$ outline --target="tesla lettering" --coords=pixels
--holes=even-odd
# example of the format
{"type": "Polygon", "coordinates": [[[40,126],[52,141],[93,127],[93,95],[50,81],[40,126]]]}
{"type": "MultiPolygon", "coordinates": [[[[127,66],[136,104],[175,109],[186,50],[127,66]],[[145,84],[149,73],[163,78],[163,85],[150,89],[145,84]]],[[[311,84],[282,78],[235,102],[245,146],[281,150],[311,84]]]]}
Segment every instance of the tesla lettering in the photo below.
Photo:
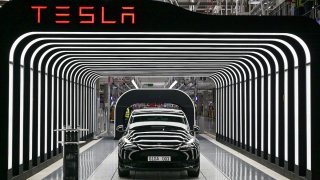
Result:
{"type": "MultiPolygon", "coordinates": [[[[62,10],[61,12],[59,11],[59,13],[56,13],[56,17],[69,17],[70,15],[70,13],[68,13],[70,8],[69,6],[56,6],[56,10],[62,10]],[[65,11],[66,10],[68,11],[65,11]]],[[[71,22],[68,20],[56,20],[55,22],[58,24],[67,24],[71,22]]]]}
{"type": "Polygon", "coordinates": [[[82,20],[81,19],[80,24],[94,24],[95,20],[95,16],[94,13],[88,13],[89,9],[90,10],[92,10],[95,8],[92,6],[88,7],[79,7],[79,16],[82,17],[90,17],[90,20],[82,20]],[[86,11],[87,13],[85,13],[86,11]]]}
{"type": "Polygon", "coordinates": [[[37,23],[40,23],[41,21],[41,10],[43,9],[47,9],[47,6],[31,6],[32,9],[36,9],[37,11],[37,23]]]}
{"type": "MultiPolygon", "coordinates": [[[[134,11],[135,7],[129,6],[125,6],[121,7],[121,12],[118,17],[116,17],[113,19],[107,19],[106,17],[108,13],[107,8],[105,7],[101,7],[99,15],[95,13],[95,7],[93,6],[79,6],[78,9],[79,14],[78,15],[80,20],[79,21],[80,24],[94,24],[99,22],[102,24],[118,24],[116,23],[126,24],[126,22],[129,24],[135,24],[135,13],[134,11]]],[[[74,14],[70,14],[70,9],[73,7],[67,6],[55,6],[55,18],[54,22],[57,24],[67,24],[71,23],[70,18],[74,14]]],[[[42,20],[46,20],[48,19],[43,19],[47,16],[42,16],[45,11],[50,7],[46,6],[42,6],[38,5],[40,6],[31,6],[31,9],[36,11],[36,22],[41,25],[42,21],[42,20]]]]}

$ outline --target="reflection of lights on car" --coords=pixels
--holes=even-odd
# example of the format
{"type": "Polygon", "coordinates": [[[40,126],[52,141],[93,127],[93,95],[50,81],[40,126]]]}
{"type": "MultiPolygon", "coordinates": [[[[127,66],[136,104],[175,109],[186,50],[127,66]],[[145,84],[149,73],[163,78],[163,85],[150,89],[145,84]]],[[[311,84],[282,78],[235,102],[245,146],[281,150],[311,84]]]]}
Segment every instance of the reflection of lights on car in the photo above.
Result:
{"type": "Polygon", "coordinates": [[[181,110],[152,108],[153,109],[142,109],[133,111],[126,130],[124,130],[122,125],[117,127],[117,131],[121,131],[125,133],[119,141],[118,158],[119,156],[118,169],[119,176],[128,176],[131,170],[139,170],[164,169],[168,170],[172,169],[179,170],[187,170],[189,177],[198,177],[200,169],[199,141],[195,137],[195,132],[199,131],[198,126],[194,126],[191,131],[185,115],[181,110]]]}

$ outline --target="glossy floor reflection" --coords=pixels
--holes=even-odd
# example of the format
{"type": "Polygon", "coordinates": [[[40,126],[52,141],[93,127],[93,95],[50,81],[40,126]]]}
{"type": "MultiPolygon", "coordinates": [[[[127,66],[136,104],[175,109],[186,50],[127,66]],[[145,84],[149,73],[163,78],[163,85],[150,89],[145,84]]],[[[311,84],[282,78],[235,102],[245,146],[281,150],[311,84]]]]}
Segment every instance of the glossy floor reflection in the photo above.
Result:
{"type": "Polygon", "coordinates": [[[230,153],[219,147],[201,136],[198,137],[198,138],[200,142],[201,152],[205,157],[209,160],[221,171],[225,174],[228,178],[236,180],[269,180],[274,179],[263,172],[230,153]]]}
{"type": "MultiPolygon", "coordinates": [[[[82,153],[81,152],[79,161],[80,165],[80,174],[79,172],[80,179],[87,179],[103,161],[116,147],[117,145],[117,141],[114,141],[112,137],[104,137],[103,139],[93,146],[82,153]]],[[[55,171],[48,176],[43,179],[47,180],[54,180],[63,179],[63,168],[61,167],[55,171]]]]}
{"type": "Polygon", "coordinates": [[[201,169],[200,174],[198,178],[189,178],[186,171],[132,171],[130,172],[130,176],[126,178],[121,178],[118,176],[117,167],[117,149],[115,149],[112,154],[108,156],[96,170],[89,179],[92,180],[101,179],[109,179],[113,180],[128,179],[169,179],[198,179],[202,180],[211,179],[227,180],[226,176],[213,166],[213,165],[208,159],[201,155],[200,159],[201,165],[200,164],[201,169]]]}
{"type": "MultiPolygon", "coordinates": [[[[201,156],[200,174],[199,178],[188,178],[186,171],[152,171],[148,172],[142,171],[131,171],[129,178],[119,178],[117,170],[117,142],[111,138],[105,138],[100,141],[85,151],[80,156],[80,180],[91,179],[91,180],[128,179],[201,179],[214,180],[212,179],[221,180],[227,179],[244,180],[269,180],[274,179],[260,170],[227,151],[200,135],[198,138],[200,142],[201,156]]],[[[62,180],[63,174],[61,166],[60,168],[44,178],[46,180],[62,180]]]]}

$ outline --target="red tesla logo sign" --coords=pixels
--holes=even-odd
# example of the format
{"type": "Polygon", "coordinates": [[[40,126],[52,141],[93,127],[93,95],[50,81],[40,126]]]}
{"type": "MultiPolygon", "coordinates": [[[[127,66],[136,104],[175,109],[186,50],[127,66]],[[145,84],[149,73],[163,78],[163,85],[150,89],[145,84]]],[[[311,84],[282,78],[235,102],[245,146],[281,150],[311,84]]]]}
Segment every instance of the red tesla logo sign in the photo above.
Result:
{"type": "MultiPolygon", "coordinates": [[[[100,11],[101,13],[99,17],[94,13],[95,7],[93,6],[79,6],[78,9],[78,15],[80,19],[79,23],[82,24],[93,24],[97,23],[106,24],[114,24],[118,23],[125,24],[125,23],[130,24],[135,24],[135,16],[134,7],[130,6],[125,6],[121,7],[122,12],[121,12],[120,16],[120,20],[116,19],[108,19],[106,18],[107,10],[105,7],[101,7],[100,11]]],[[[69,24],[70,22],[70,6],[55,6],[55,23],[58,24],[69,24]]],[[[31,6],[31,9],[35,11],[36,13],[36,20],[38,24],[41,24],[41,20],[46,17],[42,17],[42,13],[49,7],[47,6],[31,6]]]]}

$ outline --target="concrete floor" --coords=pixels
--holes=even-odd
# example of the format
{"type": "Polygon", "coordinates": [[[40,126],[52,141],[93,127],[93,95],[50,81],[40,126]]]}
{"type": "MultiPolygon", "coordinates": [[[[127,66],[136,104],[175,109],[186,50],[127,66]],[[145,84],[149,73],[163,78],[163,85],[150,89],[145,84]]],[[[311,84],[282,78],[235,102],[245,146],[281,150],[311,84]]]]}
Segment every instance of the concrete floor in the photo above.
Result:
{"type": "MultiPolygon", "coordinates": [[[[201,157],[200,158],[200,176],[197,178],[188,178],[186,171],[131,171],[129,177],[125,178],[119,178],[117,171],[117,142],[110,137],[105,137],[92,143],[83,149],[80,155],[80,179],[102,180],[131,179],[190,179],[223,180],[227,179],[244,180],[262,179],[260,180],[279,179],[286,179],[286,178],[274,172],[260,164],[236,152],[205,135],[200,135],[198,138],[200,142],[201,157]]],[[[63,175],[62,162],[60,161],[45,169],[29,179],[62,180],[63,175]]]]}

